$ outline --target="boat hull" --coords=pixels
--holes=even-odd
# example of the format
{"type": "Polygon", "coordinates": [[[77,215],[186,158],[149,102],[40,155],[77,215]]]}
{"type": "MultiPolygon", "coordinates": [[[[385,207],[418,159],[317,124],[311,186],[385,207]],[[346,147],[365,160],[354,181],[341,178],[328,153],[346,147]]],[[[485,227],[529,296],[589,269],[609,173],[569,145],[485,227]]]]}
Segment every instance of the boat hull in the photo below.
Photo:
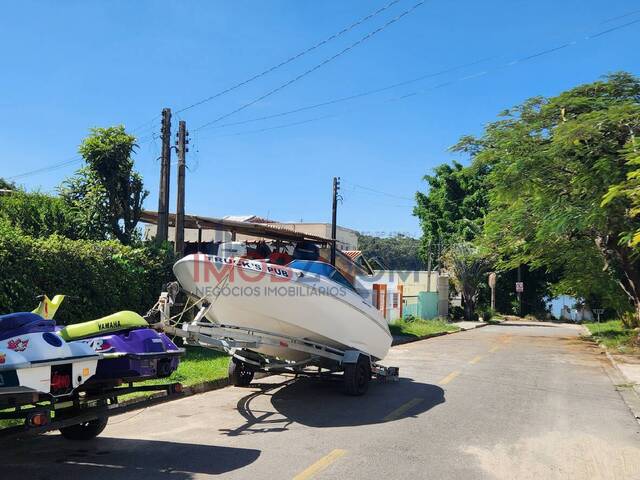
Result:
{"type": "Polygon", "coordinates": [[[78,342],[66,342],[51,332],[24,333],[18,336],[5,339],[0,342],[0,395],[7,394],[34,392],[49,394],[63,393],[52,391],[52,383],[57,372],[64,372],[69,378],[65,394],[73,390],[91,378],[96,372],[99,355],[92,350],[85,344],[78,342]]]}
{"type": "Polygon", "coordinates": [[[149,328],[140,328],[106,335],[87,338],[79,341],[87,344],[96,352],[102,354],[103,358],[99,361],[97,371],[92,381],[115,379],[121,379],[127,381],[137,381],[155,378],[163,378],[172,374],[178,367],[183,350],[179,349],[165,334],[157,332],[149,328]]]}
{"type": "MultiPolygon", "coordinates": [[[[355,292],[324,277],[310,273],[257,261],[205,255],[190,255],[174,264],[174,272],[183,289],[195,298],[206,297],[213,304],[207,314],[207,319],[218,324],[265,331],[284,336],[302,338],[343,350],[354,349],[367,353],[378,360],[385,357],[391,344],[392,338],[385,320],[376,309],[355,292]]],[[[263,354],[286,360],[299,361],[307,359],[311,354],[287,348],[286,343],[279,347],[264,346],[253,350],[263,354]]]]}

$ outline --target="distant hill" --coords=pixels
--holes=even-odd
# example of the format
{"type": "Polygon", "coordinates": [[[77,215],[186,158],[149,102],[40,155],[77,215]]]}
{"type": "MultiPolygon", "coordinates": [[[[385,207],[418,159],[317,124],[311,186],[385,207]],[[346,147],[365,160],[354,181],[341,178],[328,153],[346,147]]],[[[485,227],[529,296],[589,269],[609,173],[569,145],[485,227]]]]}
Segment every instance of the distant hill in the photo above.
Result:
{"type": "Polygon", "coordinates": [[[423,270],[426,268],[419,255],[420,240],[415,238],[400,234],[394,236],[384,237],[378,237],[358,233],[358,249],[362,251],[364,256],[372,265],[376,269],[407,270],[423,270]]]}

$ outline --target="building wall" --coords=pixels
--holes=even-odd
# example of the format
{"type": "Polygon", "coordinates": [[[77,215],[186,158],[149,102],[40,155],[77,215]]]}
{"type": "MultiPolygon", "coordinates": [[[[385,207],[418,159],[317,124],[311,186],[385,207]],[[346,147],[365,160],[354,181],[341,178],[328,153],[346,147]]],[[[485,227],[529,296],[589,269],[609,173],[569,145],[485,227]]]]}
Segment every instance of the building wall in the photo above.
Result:
{"type": "Polygon", "coordinates": [[[438,272],[398,270],[376,270],[374,276],[359,276],[358,278],[361,282],[369,284],[377,283],[392,284],[403,284],[403,296],[417,296],[419,292],[425,291],[438,292],[438,272]],[[429,276],[431,277],[430,283],[429,276]]]}
{"type": "Polygon", "coordinates": [[[358,275],[355,282],[356,290],[365,298],[372,302],[374,284],[387,284],[389,292],[397,291],[399,285],[403,285],[403,297],[414,297],[410,303],[422,312],[430,318],[436,317],[448,317],[449,276],[439,275],[437,271],[389,271],[375,271],[375,275],[358,275]],[[422,308],[417,308],[419,303],[422,308]],[[429,295],[424,294],[429,291],[429,295]]]}

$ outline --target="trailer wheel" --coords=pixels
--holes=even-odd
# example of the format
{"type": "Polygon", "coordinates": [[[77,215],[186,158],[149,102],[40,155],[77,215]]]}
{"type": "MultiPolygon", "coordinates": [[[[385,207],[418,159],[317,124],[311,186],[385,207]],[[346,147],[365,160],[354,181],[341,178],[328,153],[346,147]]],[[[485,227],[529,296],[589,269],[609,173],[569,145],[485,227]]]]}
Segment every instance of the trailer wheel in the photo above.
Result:
{"type": "Polygon", "coordinates": [[[344,371],[343,376],[345,393],[352,396],[359,396],[363,395],[367,392],[371,375],[370,363],[366,356],[360,355],[356,363],[349,363],[344,365],[344,371]]]}
{"type": "Polygon", "coordinates": [[[60,432],[65,439],[85,441],[89,440],[97,436],[106,428],[108,421],[108,417],[101,417],[96,419],[80,423],[81,424],[74,425],[67,427],[60,428],[60,432]]]}
{"type": "Polygon", "coordinates": [[[244,387],[249,385],[253,379],[254,375],[254,370],[250,366],[243,362],[233,357],[229,363],[228,374],[231,385],[237,386],[244,387]]]}

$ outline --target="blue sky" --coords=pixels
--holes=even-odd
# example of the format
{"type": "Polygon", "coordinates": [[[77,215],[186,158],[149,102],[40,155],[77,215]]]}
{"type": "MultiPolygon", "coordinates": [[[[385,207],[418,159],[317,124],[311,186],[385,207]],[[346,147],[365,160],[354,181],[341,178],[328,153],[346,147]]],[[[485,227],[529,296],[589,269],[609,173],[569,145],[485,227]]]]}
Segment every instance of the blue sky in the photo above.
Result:
{"type": "MultiPolygon", "coordinates": [[[[348,52],[286,88],[208,128],[196,129],[285,83],[347,47],[419,2],[401,0],[380,14],[295,61],[233,92],[174,116],[174,129],[182,118],[192,133],[187,176],[187,212],[205,215],[256,214],[280,220],[330,221],[331,177],[342,176],[344,200],[339,211],[339,224],[368,232],[403,232],[419,235],[418,221],[411,215],[414,192],[425,187],[421,177],[439,164],[459,157],[446,151],[462,134],[476,134],[502,110],[535,95],[551,95],[618,69],[640,74],[637,46],[640,22],[592,39],[587,36],[640,19],[637,1],[552,0],[429,1],[348,52]],[[371,90],[459,66],[457,70],[368,96],[273,119],[226,127],[218,125],[261,117],[371,90]],[[576,41],[555,52],[511,64],[514,60],[576,41]]],[[[93,126],[125,125],[141,138],[135,161],[150,193],[145,207],[157,209],[160,142],[150,134],[159,132],[159,114],[163,106],[178,110],[259,73],[338,31],[390,2],[285,0],[263,1],[67,1],[26,1],[5,3],[0,21],[0,42],[3,61],[0,104],[0,175],[10,177],[75,158],[79,142],[93,126]]],[[[26,187],[51,191],[80,165],[76,163],[16,179],[26,187]]]]}

